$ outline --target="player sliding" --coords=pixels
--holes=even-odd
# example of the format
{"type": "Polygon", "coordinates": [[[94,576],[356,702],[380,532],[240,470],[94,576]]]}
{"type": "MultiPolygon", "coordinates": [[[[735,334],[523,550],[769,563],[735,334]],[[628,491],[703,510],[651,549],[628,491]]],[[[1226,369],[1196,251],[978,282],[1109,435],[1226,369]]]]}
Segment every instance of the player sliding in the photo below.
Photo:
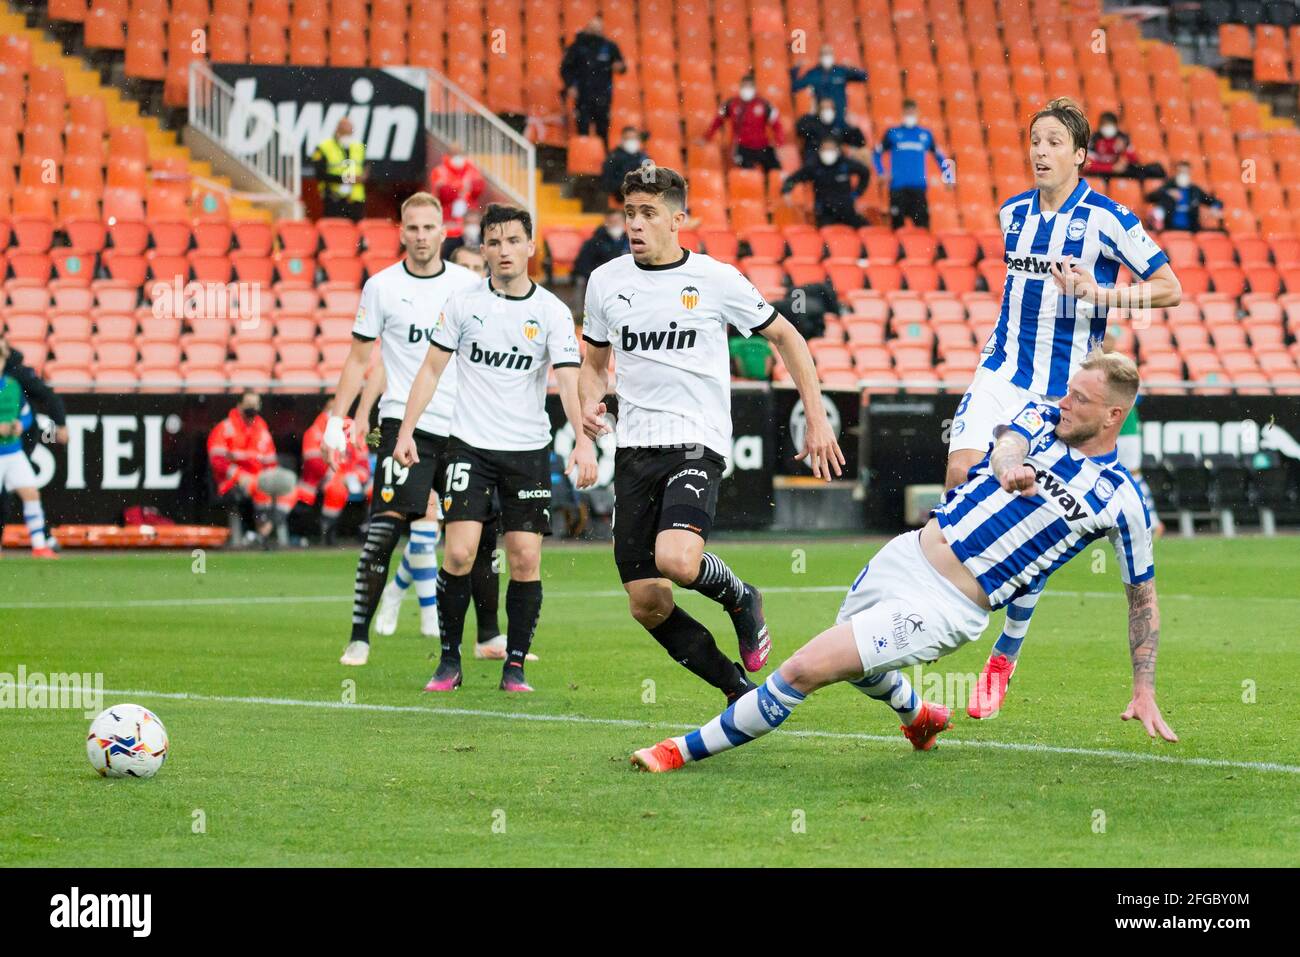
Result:
{"type": "Polygon", "coordinates": [[[447,300],[413,385],[394,451],[395,461],[414,469],[430,451],[421,448],[416,427],[438,388],[440,378],[454,354],[459,367],[459,392],[451,420],[443,481],[446,546],[436,588],[442,627],[442,658],[425,691],[450,691],[462,685],[461,640],[472,588],[470,574],[485,522],[493,519],[493,494],[499,497],[510,578],[506,593],[507,651],[500,687],[503,691],[530,692],[523,669],[541,610],[540,554],[543,535],[550,534],[550,421],[545,407],[548,366],[554,368],[563,408],[578,437],[566,470],[577,468],[577,487],[589,487],[596,479],[595,447],[581,432],[581,412],[577,390],[579,355],[572,316],[563,302],[528,278],[528,263],[535,251],[531,217],[524,209],[491,204],[482,219],[483,251],[492,276],[486,285],[447,300]]]}
{"type": "MultiPolygon", "coordinates": [[[[971,386],[959,404],[951,432],[945,485],[950,489],[965,481],[968,471],[985,456],[993,440],[993,429],[1007,413],[1031,402],[1055,404],[1092,345],[1101,342],[1107,326],[1106,311],[1114,307],[1164,307],[1178,304],[1182,290],[1164,252],[1151,240],[1131,210],[1092,190],[1078,175],[1086,159],[1090,125],[1079,107],[1068,98],[1057,98],[1032,117],[1028,148],[1036,188],[1009,198],[998,211],[1007,265],[1000,316],[971,386]],[[1143,281],[1129,285],[1115,285],[1121,264],[1143,281]]],[[[967,708],[971,717],[984,718],[1000,710],[1040,593],[1035,590],[1018,596],[1008,605],[1004,630],[995,644],[967,708]]]]}
{"type": "Polygon", "coordinates": [[[719,556],[705,552],[725,463],[732,448],[728,324],[747,337],[758,331],[776,345],[800,393],[807,415],[806,443],[798,458],[807,460],[814,474],[830,481],[845,461],[826,417],[813,360],[801,335],[734,267],[680,247],[678,234],[685,220],[686,182],[674,170],[645,166],[626,175],[622,188],[631,251],[592,272],[586,292],[583,337],[588,344],[579,381],[586,435],[593,440],[605,431],[610,353],[617,354],[614,556],[633,616],[676,661],[733,700],[753,687],[744,672],[760,670],[768,659],[770,640],[758,589],[741,581],[719,556]],[[674,602],[672,584],[695,590],[724,606],[737,633],[743,668],[721,652],[709,630],[674,602]]]}
{"type": "Polygon", "coordinates": [[[1053,571],[1105,534],[1115,549],[1128,600],[1133,693],[1122,719],[1139,719],[1150,736],[1176,742],[1155,701],[1154,677],[1160,621],[1156,598],[1149,518],[1132,476],[1118,463],[1116,439],[1139,386],[1138,371],[1129,358],[1096,350],[1087,355],[1058,406],[1031,402],[995,431],[996,443],[967,480],[948,492],[924,529],[900,535],[885,545],[859,574],[843,602],[835,626],[813,638],[765,681],[701,728],[634,753],[632,763],[645,771],[670,771],[750,741],[777,728],[810,693],[835,682],[848,681],[865,694],[888,704],[902,719],[902,731],[916,750],[930,750],[950,722],[950,709],[920,700],[899,668],[934,661],[981,637],[991,610],[1039,587],[1053,571]]]}
{"type": "MultiPolygon", "coordinates": [[[[376,338],[380,340],[386,387],[379,405],[381,439],[378,446],[370,518],[355,577],[351,638],[339,662],[354,666],[366,665],[369,655],[369,627],[387,579],[392,554],[409,520],[412,543],[412,567],[436,564],[434,552],[438,532],[436,499],[431,498],[437,466],[436,455],[429,453],[418,467],[410,468],[395,461],[393,453],[412,381],[427,350],[436,319],[449,296],[481,286],[482,280],[471,271],[443,261],[439,255],[445,232],[440,201],[428,193],[415,193],[401,205],[401,223],[405,258],[370,277],[365,283],[352,334],[354,341],[341,373],[331,411],[321,442],[323,451],[336,457],[349,441],[364,443],[364,435],[346,436],[344,419],[362,387],[376,338]]],[[[434,444],[441,410],[422,406],[417,433],[434,444]]],[[[436,631],[436,609],[422,617],[422,632],[436,631]]],[[[417,578],[417,593],[423,595],[433,582],[417,578]]],[[[354,431],[364,433],[367,424],[361,420],[354,431]]]]}

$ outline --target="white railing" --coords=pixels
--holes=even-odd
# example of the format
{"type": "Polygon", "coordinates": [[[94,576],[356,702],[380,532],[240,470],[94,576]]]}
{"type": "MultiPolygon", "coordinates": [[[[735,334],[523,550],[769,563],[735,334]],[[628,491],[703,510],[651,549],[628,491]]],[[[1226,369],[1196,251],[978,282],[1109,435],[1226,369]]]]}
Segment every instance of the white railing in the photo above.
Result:
{"type": "Polygon", "coordinates": [[[428,131],[443,147],[458,144],[488,180],[512,201],[528,210],[536,223],[536,150],[534,145],[441,73],[430,68],[426,117],[428,131]]]}
{"type": "MultiPolygon", "coordinates": [[[[274,116],[257,114],[237,102],[234,88],[216,76],[207,63],[193,60],[189,68],[189,93],[188,122],[194,129],[208,138],[266,187],[272,201],[292,206],[292,216],[299,219],[303,214],[301,195],[301,158],[297,150],[282,150],[281,143],[290,139],[288,132],[279,125],[274,116]]],[[[266,194],[238,194],[257,199],[266,198],[266,194]]]]}

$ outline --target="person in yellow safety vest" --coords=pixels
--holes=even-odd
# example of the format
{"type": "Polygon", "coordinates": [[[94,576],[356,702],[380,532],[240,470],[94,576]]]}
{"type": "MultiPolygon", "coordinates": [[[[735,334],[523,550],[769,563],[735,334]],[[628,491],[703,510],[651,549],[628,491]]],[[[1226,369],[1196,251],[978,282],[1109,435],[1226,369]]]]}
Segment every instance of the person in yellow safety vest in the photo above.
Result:
{"type": "Polygon", "coordinates": [[[370,171],[365,162],[365,145],[354,134],[353,123],[345,115],[336,126],[334,136],[321,142],[312,154],[326,217],[341,217],[357,221],[365,216],[365,181],[370,171]]]}

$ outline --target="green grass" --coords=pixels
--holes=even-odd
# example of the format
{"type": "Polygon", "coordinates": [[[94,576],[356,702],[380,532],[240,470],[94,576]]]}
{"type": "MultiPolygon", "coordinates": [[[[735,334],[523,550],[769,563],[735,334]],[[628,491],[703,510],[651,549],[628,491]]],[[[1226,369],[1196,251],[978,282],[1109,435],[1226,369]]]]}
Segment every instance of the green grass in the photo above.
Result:
{"type": "MultiPolygon", "coordinates": [[[[343,551],[263,555],[209,553],[204,574],[194,574],[190,554],[68,555],[57,563],[36,563],[8,554],[0,567],[0,672],[102,672],[108,689],[125,689],[164,720],[174,749],[160,775],[149,782],[101,780],[88,767],[83,744],[87,721],[79,710],[0,710],[0,865],[900,865],[1199,866],[1296,864],[1300,859],[1300,773],[1188,763],[1191,758],[1300,766],[1300,663],[1295,644],[1300,608],[1300,551],[1295,538],[1160,542],[1157,561],[1163,620],[1158,697],[1181,743],[1156,743],[1118,718],[1130,691],[1124,603],[1112,553],[1095,572],[1086,553],[1056,576],[1039,608],[1004,714],[986,723],[959,716],[947,739],[1122,752],[1131,756],[954,746],[919,755],[907,748],[888,709],[846,687],[827,689],[802,706],[781,733],[669,776],[637,775],[626,764],[630,751],[715,715],[722,698],[670,660],[628,616],[607,548],[552,548],[543,558],[546,595],[530,676],[538,693],[507,696],[497,691],[498,665],[467,660],[466,685],[453,696],[422,695],[431,668],[412,597],[397,637],[377,640],[370,667],[349,670],[336,664],[347,632],[354,554],[343,551]],[[361,705],[400,706],[392,711],[159,697],[144,692],[340,703],[349,678],[361,705]],[[616,719],[640,724],[526,721],[505,713],[616,719]],[[1255,682],[1257,702],[1242,703],[1244,681],[1255,682]],[[192,833],[196,810],[206,818],[206,833],[192,833]],[[319,601],[246,602],[252,596],[319,601]]],[[[774,665],[833,620],[845,587],[881,541],[719,542],[718,549],[742,576],[769,589],[766,606],[775,641],[774,665]]],[[[978,672],[1001,619],[996,614],[987,637],[929,669],[940,674],[978,672]]],[[[734,650],[734,638],[720,610],[692,593],[681,600],[734,650]]]]}

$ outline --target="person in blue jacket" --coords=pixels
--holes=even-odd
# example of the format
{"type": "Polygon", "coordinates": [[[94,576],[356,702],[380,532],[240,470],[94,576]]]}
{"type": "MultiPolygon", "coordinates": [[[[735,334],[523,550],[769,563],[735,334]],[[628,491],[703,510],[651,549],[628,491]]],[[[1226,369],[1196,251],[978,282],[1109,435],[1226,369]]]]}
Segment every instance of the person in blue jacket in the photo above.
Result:
{"type": "Polygon", "coordinates": [[[877,174],[884,177],[882,158],[885,151],[890,153],[889,201],[893,228],[897,229],[908,219],[921,228],[929,228],[929,216],[927,196],[926,153],[933,153],[941,169],[947,163],[930,130],[919,125],[918,105],[912,100],[904,100],[902,124],[889,129],[874,151],[874,163],[877,174]]]}
{"type": "Polygon", "coordinates": [[[834,106],[836,124],[842,122],[846,111],[846,85],[850,82],[864,82],[869,78],[866,71],[836,63],[833,48],[828,44],[822,46],[818,65],[809,69],[801,75],[801,67],[797,64],[791,68],[791,81],[792,93],[797,93],[805,88],[812,88],[815,103],[825,99],[831,100],[834,106]]]}

